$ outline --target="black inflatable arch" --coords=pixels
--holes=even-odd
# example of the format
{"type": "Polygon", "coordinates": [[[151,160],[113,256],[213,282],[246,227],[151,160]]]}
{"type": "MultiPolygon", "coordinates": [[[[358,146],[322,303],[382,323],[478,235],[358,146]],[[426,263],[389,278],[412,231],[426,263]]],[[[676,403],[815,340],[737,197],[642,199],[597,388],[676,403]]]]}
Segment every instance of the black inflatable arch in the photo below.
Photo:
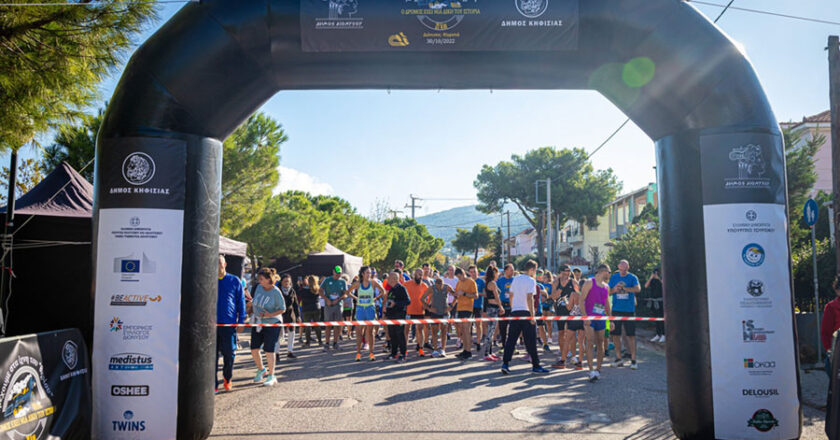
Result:
{"type": "MultiPolygon", "coordinates": [[[[774,152],[782,149],[779,127],[749,61],[723,33],[687,3],[673,0],[580,0],[577,50],[565,52],[526,51],[508,52],[404,52],[307,53],[301,50],[299,1],[211,0],[187,5],[135,52],[110,102],[99,136],[97,149],[95,229],[99,229],[104,183],[119,176],[121,172],[100,159],[114,144],[126,139],[179,140],[186,144],[177,427],[179,438],[205,438],[212,428],[213,414],[214,337],[216,275],[222,139],[278,90],[309,89],[595,89],[612,101],[655,141],[659,176],[663,262],[668,294],[666,309],[668,338],[667,355],[669,409],[674,430],[680,438],[714,438],[715,424],[713,409],[707,290],[701,138],[708,136],[767,136],[774,152]],[[654,78],[643,87],[628,87],[621,75],[627,61],[643,56],[655,64],[654,78]]],[[[783,166],[770,166],[763,177],[770,177],[784,204],[783,166]]],[[[98,238],[94,248],[101,252],[106,244],[98,238]]],[[[787,341],[794,339],[792,331],[779,337],[787,341]]],[[[110,270],[100,264],[96,271],[110,270]]]]}

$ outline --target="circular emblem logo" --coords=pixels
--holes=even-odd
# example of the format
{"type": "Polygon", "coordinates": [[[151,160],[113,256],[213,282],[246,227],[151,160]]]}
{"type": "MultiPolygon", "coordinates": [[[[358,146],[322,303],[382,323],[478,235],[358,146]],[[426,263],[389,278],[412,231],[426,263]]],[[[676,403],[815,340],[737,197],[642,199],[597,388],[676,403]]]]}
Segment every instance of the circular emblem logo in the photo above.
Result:
{"type": "Polygon", "coordinates": [[[753,427],[757,430],[761,432],[768,432],[774,427],[778,426],[779,424],[778,420],[774,418],[773,414],[769,410],[765,409],[760,409],[754,413],[752,418],[748,422],[748,426],[753,427]]]}
{"type": "Polygon", "coordinates": [[[754,221],[757,219],[757,215],[756,211],[752,210],[748,210],[745,216],[748,221],[754,221]]]}
{"type": "Polygon", "coordinates": [[[744,262],[748,265],[752,267],[757,267],[763,264],[765,257],[765,252],[762,246],[758,244],[754,243],[750,243],[743,248],[742,254],[742,258],[744,262]]]}
{"type": "Polygon", "coordinates": [[[62,359],[68,369],[72,370],[76,367],[78,360],[78,348],[76,343],[72,341],[66,341],[62,349],[62,359]]]}
{"type": "Polygon", "coordinates": [[[128,410],[126,411],[125,411],[123,415],[126,420],[130,420],[132,419],[134,415],[132,411],[128,410]]]}
{"type": "Polygon", "coordinates": [[[520,14],[528,18],[536,18],[542,15],[547,10],[548,4],[548,0],[514,0],[517,9],[520,14]]]}
{"type": "Polygon", "coordinates": [[[130,225],[135,227],[140,225],[141,222],[139,217],[132,217],[130,220],[130,225]]]}
{"type": "MultiPolygon", "coordinates": [[[[5,393],[2,397],[2,419],[6,425],[14,427],[7,432],[10,439],[21,440],[32,438],[36,439],[41,437],[45,431],[48,419],[55,409],[50,400],[52,393],[44,384],[45,380],[38,371],[42,366],[35,358],[27,357],[29,364],[21,366],[6,376],[3,386],[5,393]]],[[[15,362],[20,364],[21,357],[15,362]]]]}
{"type": "Polygon", "coordinates": [[[747,291],[751,296],[756,297],[763,295],[764,291],[763,292],[764,285],[761,280],[750,280],[747,287],[747,291]]]}
{"type": "Polygon", "coordinates": [[[135,152],[128,155],[125,159],[122,166],[122,173],[125,180],[132,185],[141,185],[150,181],[153,177],[155,173],[155,164],[153,160],[148,154],[141,152],[135,152]]]}

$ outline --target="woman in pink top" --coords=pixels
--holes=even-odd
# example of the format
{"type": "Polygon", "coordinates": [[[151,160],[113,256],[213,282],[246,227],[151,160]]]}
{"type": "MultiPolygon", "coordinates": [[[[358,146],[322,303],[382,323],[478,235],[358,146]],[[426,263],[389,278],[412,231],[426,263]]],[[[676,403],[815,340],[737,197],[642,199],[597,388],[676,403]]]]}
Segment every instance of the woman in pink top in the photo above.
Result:
{"type": "MultiPolygon", "coordinates": [[[[581,299],[585,307],[586,316],[610,316],[611,312],[608,297],[609,291],[608,282],[611,272],[609,266],[604,264],[597,268],[594,277],[586,281],[582,288],[581,299]]],[[[604,335],[606,321],[600,320],[591,320],[585,326],[586,342],[584,348],[590,372],[589,377],[590,382],[598,381],[605,351],[606,341],[604,335]],[[596,347],[597,367],[594,368],[591,348],[594,343],[596,347]]]]}

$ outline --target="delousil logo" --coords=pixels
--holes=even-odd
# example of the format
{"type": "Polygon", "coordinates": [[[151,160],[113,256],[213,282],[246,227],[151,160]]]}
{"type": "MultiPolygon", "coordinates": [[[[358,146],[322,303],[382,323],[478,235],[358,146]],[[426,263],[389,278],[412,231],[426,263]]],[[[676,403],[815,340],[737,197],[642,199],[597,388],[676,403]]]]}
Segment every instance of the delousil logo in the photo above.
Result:
{"type": "Polygon", "coordinates": [[[150,395],[149,394],[149,385],[111,385],[111,396],[125,397],[146,396],[150,395]]]}
{"type": "Polygon", "coordinates": [[[154,370],[154,365],[152,356],[141,353],[118,353],[110,356],[108,370],[124,371],[154,370]]]}
{"type": "Polygon", "coordinates": [[[755,389],[749,388],[751,389],[742,389],[742,396],[761,397],[765,397],[778,396],[779,394],[778,389],[773,388],[763,389],[755,389]]]}

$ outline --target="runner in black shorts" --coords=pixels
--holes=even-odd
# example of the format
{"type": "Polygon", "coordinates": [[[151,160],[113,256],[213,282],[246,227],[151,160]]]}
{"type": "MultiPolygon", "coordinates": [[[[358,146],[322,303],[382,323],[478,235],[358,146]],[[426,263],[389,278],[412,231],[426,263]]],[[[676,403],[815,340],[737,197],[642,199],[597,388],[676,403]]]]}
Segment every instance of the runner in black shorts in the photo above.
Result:
{"type": "MultiPolygon", "coordinates": [[[[563,264],[554,285],[554,292],[551,297],[555,304],[555,312],[557,316],[568,316],[572,314],[571,310],[576,309],[576,315],[580,315],[576,299],[579,295],[579,289],[578,284],[575,279],[571,277],[571,272],[569,266],[563,264]]],[[[583,321],[557,321],[558,335],[560,342],[560,349],[558,353],[558,360],[551,367],[558,368],[565,368],[567,357],[569,352],[575,353],[577,351],[575,346],[576,334],[582,337],[583,325],[583,321]]],[[[579,359],[571,359],[576,365],[579,364],[579,359]]]]}

